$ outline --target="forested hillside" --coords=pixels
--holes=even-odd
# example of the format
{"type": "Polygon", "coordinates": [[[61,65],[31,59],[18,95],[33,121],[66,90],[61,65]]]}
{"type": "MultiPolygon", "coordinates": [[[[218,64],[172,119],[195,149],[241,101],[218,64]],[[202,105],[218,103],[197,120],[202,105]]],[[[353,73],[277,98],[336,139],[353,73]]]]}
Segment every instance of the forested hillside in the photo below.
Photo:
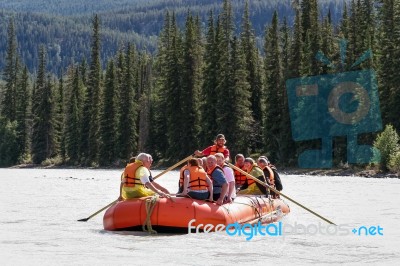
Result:
{"type": "MultiPolygon", "coordinates": [[[[183,28],[188,11],[199,16],[202,22],[202,30],[205,31],[205,23],[209,10],[214,10],[217,14],[221,7],[222,0],[152,0],[148,1],[138,0],[120,0],[116,1],[96,0],[91,1],[85,0],[58,1],[52,0],[24,0],[20,1],[4,0],[0,2],[0,35],[5,37],[0,39],[0,59],[5,58],[6,44],[6,29],[10,17],[14,18],[17,39],[22,58],[31,72],[36,72],[36,63],[38,59],[38,48],[40,44],[46,45],[48,56],[47,69],[54,73],[60,73],[72,62],[81,60],[89,55],[90,51],[89,47],[90,17],[95,13],[99,14],[101,22],[101,40],[103,44],[101,52],[101,60],[104,64],[122,45],[130,42],[140,49],[145,48],[151,53],[155,52],[157,44],[157,38],[162,28],[166,9],[174,13],[178,25],[183,28]]],[[[250,17],[257,39],[257,45],[261,48],[266,24],[269,24],[274,10],[278,11],[279,19],[286,17],[289,25],[293,24],[294,13],[291,0],[250,0],[250,17]]],[[[320,13],[325,15],[330,8],[332,21],[335,25],[339,20],[343,7],[343,1],[327,1],[320,1],[320,13]]],[[[236,0],[232,2],[234,24],[238,33],[245,1],[236,0]]],[[[0,70],[4,65],[4,60],[0,60],[0,70]]]]}
{"type": "MultiPolygon", "coordinates": [[[[303,79],[312,76],[320,77],[338,72],[376,73],[383,126],[388,126],[388,132],[377,145],[382,146],[392,139],[390,151],[385,153],[383,168],[400,169],[400,149],[395,136],[400,128],[400,74],[400,0],[384,0],[377,4],[371,0],[355,1],[343,6],[342,16],[335,25],[330,11],[322,12],[317,1],[294,1],[291,12],[295,14],[292,25],[285,16],[279,16],[274,10],[262,35],[262,46],[257,45],[257,38],[251,18],[252,6],[245,3],[242,14],[235,14],[233,2],[224,0],[218,10],[209,9],[205,20],[197,13],[185,11],[184,22],[180,26],[174,9],[164,13],[161,31],[157,36],[157,49],[153,54],[126,41],[121,43],[122,49],[113,51],[102,37],[110,28],[102,15],[86,16],[88,29],[84,35],[89,56],[83,51],[80,59],[60,58],[60,62],[66,66],[63,72],[55,75],[46,66],[55,58],[47,56],[53,47],[47,43],[33,42],[31,46],[38,46],[37,59],[34,64],[37,71],[33,74],[22,56],[24,43],[17,41],[17,20],[9,17],[6,24],[4,66],[2,70],[4,82],[0,86],[0,165],[10,165],[23,162],[43,164],[58,163],[89,166],[123,165],[131,156],[143,151],[151,153],[155,158],[174,161],[192,154],[195,149],[208,146],[217,133],[225,133],[232,155],[241,152],[246,155],[257,153],[265,154],[278,165],[296,165],[299,154],[306,150],[320,149],[323,144],[319,138],[293,142],[286,81],[293,78],[303,79]]],[[[333,142],[333,161],[336,166],[347,162],[346,136],[339,135],[333,142]]],[[[351,140],[356,144],[372,144],[376,138],[376,131],[364,131],[351,140]]],[[[361,98],[356,101],[348,96],[344,97],[355,103],[352,108],[363,103],[361,98]]],[[[302,115],[303,120],[317,116],[317,112],[302,115]]],[[[36,32],[39,27],[31,23],[31,31],[36,32]]],[[[299,104],[308,105],[305,99],[299,104]]],[[[359,82],[372,82],[365,79],[359,82]]]]}

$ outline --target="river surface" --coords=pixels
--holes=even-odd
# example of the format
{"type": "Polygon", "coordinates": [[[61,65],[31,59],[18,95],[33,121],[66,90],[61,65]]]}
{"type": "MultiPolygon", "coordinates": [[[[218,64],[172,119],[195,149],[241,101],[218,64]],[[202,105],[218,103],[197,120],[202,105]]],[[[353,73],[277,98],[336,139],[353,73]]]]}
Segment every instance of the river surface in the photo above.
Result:
{"type": "MultiPolygon", "coordinates": [[[[244,236],[229,236],[226,232],[178,235],[164,234],[152,235],[142,232],[110,232],[103,230],[102,219],[104,212],[85,222],[78,222],[77,219],[86,218],[118,197],[120,170],[58,169],[0,169],[0,265],[222,265],[305,265],[309,264],[388,265],[400,265],[400,179],[370,179],[358,177],[343,177],[282,175],[284,193],[319,214],[336,223],[338,227],[330,226],[324,221],[289,201],[292,212],[281,220],[286,231],[277,236],[254,236],[250,241],[244,236]],[[363,226],[370,230],[367,236],[364,229],[360,229],[360,236],[349,229],[358,229],[363,226]]],[[[160,177],[157,181],[175,193],[179,172],[172,171],[160,177]]],[[[154,176],[160,171],[153,171],[154,176]]]]}

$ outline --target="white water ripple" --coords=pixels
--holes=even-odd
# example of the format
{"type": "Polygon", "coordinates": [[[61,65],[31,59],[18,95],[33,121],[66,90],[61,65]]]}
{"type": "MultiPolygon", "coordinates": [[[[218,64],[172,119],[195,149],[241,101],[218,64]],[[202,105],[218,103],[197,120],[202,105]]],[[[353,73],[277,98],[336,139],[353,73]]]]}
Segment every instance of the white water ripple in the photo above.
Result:
{"type": "MultiPolygon", "coordinates": [[[[400,235],[398,228],[400,216],[400,179],[369,179],[357,177],[299,176],[282,176],[284,187],[284,193],[312,210],[349,230],[363,226],[380,226],[383,230],[383,235],[358,235],[351,233],[347,235],[307,234],[302,233],[277,236],[263,236],[257,235],[247,242],[246,236],[229,236],[225,232],[196,234],[161,234],[153,236],[143,232],[110,232],[103,230],[102,221],[103,212],[86,222],[77,222],[78,219],[86,218],[118,197],[120,175],[123,170],[57,169],[0,169],[0,257],[1,265],[198,265],[299,265],[322,264],[335,265],[339,264],[358,265],[398,265],[400,261],[399,243],[400,235]]],[[[293,226],[297,223],[306,226],[313,225],[327,227],[327,223],[289,201],[291,213],[282,219],[282,223],[293,226]]],[[[173,171],[159,178],[158,182],[165,186],[172,192],[177,192],[178,171],[173,171]]],[[[153,171],[156,175],[160,171],[153,171]]]]}

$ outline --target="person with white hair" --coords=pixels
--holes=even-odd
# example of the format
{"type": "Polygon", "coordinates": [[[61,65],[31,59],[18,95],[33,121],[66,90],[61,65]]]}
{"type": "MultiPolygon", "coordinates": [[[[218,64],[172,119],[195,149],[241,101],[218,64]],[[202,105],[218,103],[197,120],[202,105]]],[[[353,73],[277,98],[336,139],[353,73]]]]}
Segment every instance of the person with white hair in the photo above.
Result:
{"type": "Polygon", "coordinates": [[[124,170],[121,182],[120,189],[120,195],[119,199],[121,200],[151,196],[156,193],[163,197],[172,197],[169,195],[169,191],[154,181],[151,175],[150,168],[152,164],[153,160],[151,155],[146,153],[141,153],[136,156],[135,161],[127,165],[124,170]]]}

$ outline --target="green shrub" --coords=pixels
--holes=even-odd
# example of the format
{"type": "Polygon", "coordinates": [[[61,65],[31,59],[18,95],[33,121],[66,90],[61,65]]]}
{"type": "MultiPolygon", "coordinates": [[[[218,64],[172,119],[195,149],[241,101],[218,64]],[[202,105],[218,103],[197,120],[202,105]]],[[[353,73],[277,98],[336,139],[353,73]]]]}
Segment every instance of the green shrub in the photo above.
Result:
{"type": "Polygon", "coordinates": [[[45,167],[50,166],[56,166],[61,165],[63,164],[63,160],[61,156],[59,155],[56,156],[51,158],[48,158],[43,161],[42,161],[41,165],[45,167]]]}
{"type": "Polygon", "coordinates": [[[395,154],[399,151],[400,151],[399,141],[399,137],[396,131],[392,125],[387,125],[382,133],[379,134],[374,142],[374,147],[378,149],[380,149],[379,150],[381,154],[381,161],[380,165],[384,170],[388,169],[389,163],[391,156],[395,154]]]}
{"type": "Polygon", "coordinates": [[[388,168],[393,172],[400,172],[400,152],[398,152],[396,153],[391,155],[390,158],[388,168]]]}

